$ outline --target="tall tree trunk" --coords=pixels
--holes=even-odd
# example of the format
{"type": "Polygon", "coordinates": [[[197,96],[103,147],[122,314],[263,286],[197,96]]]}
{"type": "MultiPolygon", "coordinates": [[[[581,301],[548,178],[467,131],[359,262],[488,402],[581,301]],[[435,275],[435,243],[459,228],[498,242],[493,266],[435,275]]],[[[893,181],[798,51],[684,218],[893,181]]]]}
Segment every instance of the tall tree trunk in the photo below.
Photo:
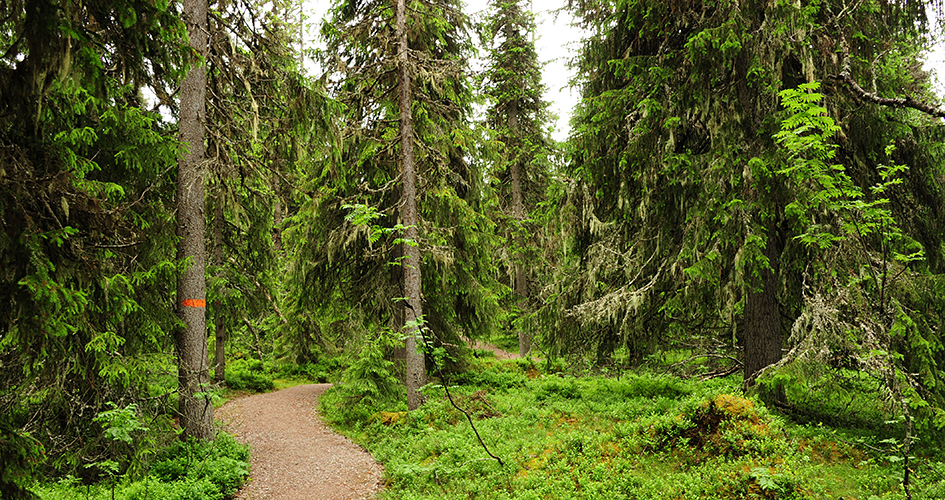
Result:
{"type": "Polygon", "coordinates": [[[419,390],[426,382],[426,375],[424,354],[419,348],[418,342],[422,344],[422,334],[416,322],[422,318],[421,278],[419,248],[418,215],[416,195],[417,180],[414,150],[414,133],[412,111],[411,77],[408,58],[409,50],[406,27],[406,0],[397,0],[396,22],[399,41],[398,59],[399,69],[399,84],[400,129],[403,189],[400,211],[402,222],[406,227],[404,238],[413,244],[405,244],[402,264],[404,273],[405,313],[406,326],[408,330],[406,342],[406,385],[409,410],[414,410],[422,404],[423,397],[419,390]]]}
{"type": "Polygon", "coordinates": [[[281,180],[278,172],[273,174],[272,187],[274,194],[273,217],[273,245],[275,254],[278,255],[282,253],[282,232],[283,218],[281,180]]]}
{"type": "MultiPolygon", "coordinates": [[[[214,305],[215,331],[215,341],[214,380],[218,383],[225,383],[225,369],[226,365],[225,352],[225,348],[227,337],[225,312],[223,309],[222,301],[218,300],[214,305]]],[[[223,257],[223,225],[224,221],[223,204],[223,197],[221,193],[214,209],[214,243],[213,256],[215,265],[222,268],[224,264],[223,257]]]]}
{"type": "MultiPolygon", "coordinates": [[[[760,269],[758,278],[752,280],[752,289],[748,290],[743,314],[745,347],[744,376],[747,385],[753,385],[755,376],[764,368],[781,360],[782,354],[782,343],[780,309],[777,297],[779,285],[779,261],[782,248],[782,243],[776,220],[772,220],[767,223],[767,239],[764,253],[771,267],[760,269]]],[[[773,393],[763,393],[769,401],[773,399],[782,400],[783,397],[778,390],[773,393]]]]}
{"type": "MultiPolygon", "coordinates": [[[[512,204],[513,217],[516,221],[514,241],[515,247],[513,262],[515,278],[514,283],[514,291],[519,301],[520,308],[524,311],[529,295],[526,270],[522,257],[524,250],[524,242],[519,232],[525,217],[522,189],[522,174],[520,150],[522,146],[521,140],[516,139],[515,156],[511,164],[512,204]]],[[[531,337],[520,327],[517,333],[519,342],[519,352],[521,356],[527,356],[531,348],[531,337]]],[[[512,134],[517,134],[518,128],[518,109],[517,102],[513,101],[510,105],[509,114],[509,129],[512,134]]]]}
{"type": "MultiPolygon", "coordinates": [[[[188,260],[186,268],[178,278],[177,289],[177,314],[185,326],[176,332],[176,344],[178,360],[180,422],[184,438],[191,437],[205,440],[214,439],[213,407],[209,397],[195,397],[196,393],[203,392],[209,383],[206,329],[205,252],[205,239],[204,136],[206,116],[206,92],[207,82],[206,69],[203,61],[197,61],[182,83],[179,126],[181,140],[188,150],[180,157],[177,186],[177,208],[178,258],[188,260]]],[[[183,12],[184,21],[188,30],[190,45],[199,55],[206,57],[208,39],[207,0],[185,0],[183,12]]]]}

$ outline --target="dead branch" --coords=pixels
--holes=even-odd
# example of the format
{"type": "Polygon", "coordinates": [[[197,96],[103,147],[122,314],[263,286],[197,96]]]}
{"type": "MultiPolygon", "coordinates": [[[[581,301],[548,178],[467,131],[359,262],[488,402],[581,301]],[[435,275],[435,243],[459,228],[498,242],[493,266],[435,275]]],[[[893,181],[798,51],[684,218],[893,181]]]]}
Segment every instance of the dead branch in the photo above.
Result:
{"type": "Polygon", "coordinates": [[[738,367],[742,367],[742,362],[736,358],[731,356],[719,354],[709,353],[704,354],[698,354],[669,366],[670,369],[674,368],[700,358],[728,359],[734,361],[738,367]]]}

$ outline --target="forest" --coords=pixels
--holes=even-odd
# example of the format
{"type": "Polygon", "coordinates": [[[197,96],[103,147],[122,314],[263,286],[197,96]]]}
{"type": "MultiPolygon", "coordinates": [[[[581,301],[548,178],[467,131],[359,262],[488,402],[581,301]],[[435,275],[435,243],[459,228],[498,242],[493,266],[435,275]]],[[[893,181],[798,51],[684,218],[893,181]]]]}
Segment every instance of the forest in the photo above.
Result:
{"type": "Polygon", "coordinates": [[[365,448],[385,469],[379,498],[819,498],[896,499],[945,498],[945,337],[945,102],[924,62],[945,31],[942,0],[563,0],[552,5],[521,0],[490,0],[487,11],[474,15],[461,0],[333,0],[325,18],[309,19],[301,0],[7,0],[0,3],[0,499],[231,499],[248,479],[253,452],[214,416],[230,400],[302,384],[333,383],[317,404],[323,421],[365,448]],[[566,12],[584,33],[568,59],[578,96],[566,140],[556,140],[536,36],[536,8],[566,12]]]}

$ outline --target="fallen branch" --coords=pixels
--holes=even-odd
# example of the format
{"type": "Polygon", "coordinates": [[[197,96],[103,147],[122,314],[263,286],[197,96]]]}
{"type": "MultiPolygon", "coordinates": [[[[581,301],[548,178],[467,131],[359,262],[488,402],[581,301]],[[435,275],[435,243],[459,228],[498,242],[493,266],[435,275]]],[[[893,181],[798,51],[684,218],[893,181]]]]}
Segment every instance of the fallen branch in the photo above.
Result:
{"type": "Polygon", "coordinates": [[[705,381],[710,380],[716,378],[723,378],[733,374],[743,369],[743,368],[740,362],[739,364],[735,366],[728,370],[712,372],[704,374],[700,377],[700,381],[705,381]]]}
{"type": "Polygon", "coordinates": [[[695,355],[682,361],[673,364],[668,368],[674,368],[700,358],[705,358],[728,359],[734,361],[738,366],[742,366],[742,362],[736,358],[731,356],[719,354],[708,353],[704,354],[695,355]]]}
{"type": "MultiPolygon", "coordinates": [[[[493,454],[488,448],[474,424],[471,414],[456,404],[449,390],[449,382],[440,365],[434,358],[433,361],[437,371],[442,381],[446,396],[453,407],[465,415],[480,444],[487,454],[499,463],[500,467],[505,465],[501,458],[493,454]]],[[[426,350],[428,348],[426,337],[423,333],[425,327],[421,323],[421,335],[420,340],[426,350]]]]}
{"type": "Polygon", "coordinates": [[[487,454],[498,462],[500,466],[504,466],[504,462],[490,451],[476,428],[474,424],[470,413],[458,406],[454,401],[449,391],[448,382],[438,363],[437,366],[437,370],[443,382],[443,386],[446,394],[452,406],[464,414],[469,422],[481,445],[487,454]]]}

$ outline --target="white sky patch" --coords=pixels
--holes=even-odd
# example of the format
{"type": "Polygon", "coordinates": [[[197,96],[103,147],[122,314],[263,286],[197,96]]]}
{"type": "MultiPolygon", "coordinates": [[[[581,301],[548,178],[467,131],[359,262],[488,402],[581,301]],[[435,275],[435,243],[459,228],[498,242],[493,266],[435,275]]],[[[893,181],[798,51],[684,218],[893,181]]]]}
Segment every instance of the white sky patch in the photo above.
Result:
{"type": "Polygon", "coordinates": [[[935,8],[931,5],[927,7],[927,14],[929,17],[929,26],[932,33],[933,47],[927,55],[924,66],[924,69],[933,73],[933,88],[936,94],[945,98],[945,25],[940,24],[935,8]]]}

